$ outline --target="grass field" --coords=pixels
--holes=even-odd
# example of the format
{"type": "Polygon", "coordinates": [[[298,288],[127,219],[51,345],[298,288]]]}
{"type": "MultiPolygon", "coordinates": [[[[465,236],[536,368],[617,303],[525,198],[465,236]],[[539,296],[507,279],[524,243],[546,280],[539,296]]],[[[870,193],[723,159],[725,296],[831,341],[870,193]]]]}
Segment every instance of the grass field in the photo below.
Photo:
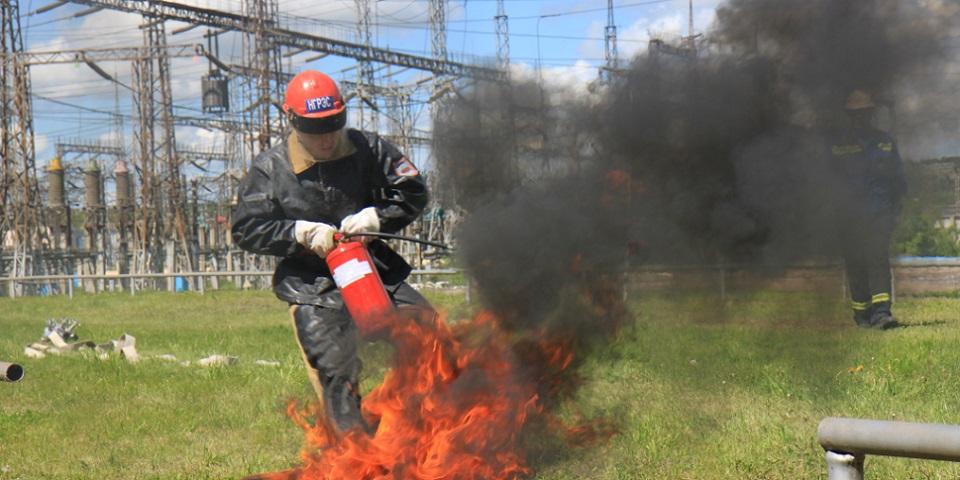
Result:
{"type": "MultiPolygon", "coordinates": [[[[561,407],[564,418],[606,418],[617,423],[619,434],[592,449],[545,450],[529,459],[539,479],[786,479],[827,478],[824,455],[815,438],[820,419],[830,416],[960,424],[960,294],[900,298],[895,310],[906,326],[886,333],[855,329],[842,299],[815,293],[731,292],[723,303],[715,293],[632,293],[629,305],[635,317],[609,346],[586,359],[581,370],[586,381],[573,400],[561,407]]],[[[0,479],[226,479],[294,466],[304,433],[282,413],[289,397],[312,397],[284,306],[268,292],[209,291],[205,294],[142,292],[0,300],[0,360],[23,364],[26,374],[20,383],[0,383],[0,479]],[[76,318],[80,339],[102,343],[126,333],[135,336],[140,356],[174,355],[177,361],[147,357],[134,365],[112,354],[107,358],[80,352],[40,359],[26,358],[22,347],[40,339],[47,318],[76,318]],[[234,366],[202,367],[196,361],[214,354],[238,356],[234,366]],[[279,362],[279,366],[257,364],[257,360],[279,362]]],[[[867,478],[960,479],[960,465],[947,462],[867,457],[867,478]]],[[[365,374],[362,389],[369,392],[382,377],[389,352],[382,344],[364,346],[365,374]]],[[[462,295],[427,294],[434,303],[449,310],[451,318],[463,318],[473,307],[462,304],[462,295]]]]}

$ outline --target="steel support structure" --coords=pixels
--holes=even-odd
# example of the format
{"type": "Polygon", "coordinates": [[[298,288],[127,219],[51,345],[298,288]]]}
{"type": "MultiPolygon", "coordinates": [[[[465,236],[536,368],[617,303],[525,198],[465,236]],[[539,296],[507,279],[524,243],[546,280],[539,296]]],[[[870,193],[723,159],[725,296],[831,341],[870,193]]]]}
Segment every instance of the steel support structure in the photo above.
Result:
{"type": "Polygon", "coordinates": [[[261,152],[269,149],[275,133],[279,132],[281,115],[271,115],[272,103],[282,98],[285,87],[280,78],[282,72],[278,50],[274,43],[271,31],[278,25],[279,7],[277,0],[243,0],[244,10],[249,21],[246,27],[247,54],[245,59],[249,69],[249,80],[253,82],[252,88],[254,101],[250,108],[254,115],[250,122],[257,126],[257,133],[253,143],[255,147],[250,151],[261,152]]]}
{"type": "MultiPolygon", "coordinates": [[[[149,4],[151,13],[143,16],[144,45],[153,51],[149,57],[134,62],[134,112],[137,122],[135,132],[136,144],[140,149],[137,161],[141,172],[141,214],[135,230],[135,244],[133,268],[135,273],[156,272],[165,268],[169,273],[177,270],[175,250],[177,242],[186,245],[182,212],[183,196],[179,162],[175,153],[175,142],[172,107],[172,98],[169,57],[165,56],[166,40],[165,25],[157,5],[149,4]]],[[[173,281],[168,281],[167,289],[174,289],[173,281]]]]}
{"type": "MultiPolygon", "coordinates": [[[[275,27],[266,29],[275,45],[310,51],[320,52],[360,60],[365,60],[422,70],[454,77],[465,77],[498,82],[504,79],[502,72],[498,69],[406,54],[360,44],[311,35],[282,28],[275,27]]],[[[110,9],[170,20],[247,33],[254,33],[256,20],[247,16],[213,9],[208,9],[159,0],[69,0],[73,3],[110,9]]]]}
{"type": "MultiPolygon", "coordinates": [[[[357,101],[370,107],[369,115],[365,115],[366,109],[362,108],[356,109],[359,114],[359,125],[361,130],[378,131],[379,120],[378,115],[378,96],[373,93],[376,83],[374,76],[374,66],[368,54],[358,59],[359,63],[356,95],[357,101]]],[[[370,20],[370,0],[354,0],[357,8],[357,28],[358,38],[363,49],[369,52],[372,48],[372,34],[370,20]]]]}
{"type": "MultiPolygon", "coordinates": [[[[90,142],[76,141],[74,142],[58,142],[55,146],[56,156],[63,164],[66,173],[79,170],[83,173],[84,179],[82,183],[85,187],[84,206],[85,218],[84,229],[87,233],[87,244],[84,252],[73,252],[70,244],[65,251],[52,250],[47,259],[53,266],[52,271],[63,271],[82,274],[106,274],[108,263],[116,257],[116,252],[107,251],[107,211],[104,185],[106,177],[102,175],[102,163],[98,159],[102,156],[111,156],[117,162],[122,161],[125,155],[124,148],[96,141],[90,142]],[[89,157],[85,167],[70,168],[66,159],[71,153],[89,157]],[[77,271],[75,261],[79,260],[81,269],[77,271]]],[[[88,291],[102,290],[102,284],[98,287],[91,282],[86,285],[88,291]]],[[[64,197],[69,197],[65,191],[64,197]]]]}
{"type": "MultiPolygon", "coordinates": [[[[6,250],[8,245],[12,250],[12,264],[8,274],[15,278],[40,272],[43,263],[33,256],[42,253],[45,236],[41,228],[43,224],[35,162],[29,67],[17,54],[23,52],[24,48],[20,25],[19,3],[15,0],[0,0],[0,51],[4,54],[0,60],[0,163],[0,200],[2,204],[0,214],[0,237],[6,250]]],[[[13,283],[8,293],[12,296],[21,295],[23,287],[18,283],[13,283]]]]}
{"type": "Polygon", "coordinates": [[[607,0],[607,24],[604,30],[605,50],[605,65],[601,72],[601,79],[609,83],[616,71],[619,67],[619,58],[617,46],[617,30],[614,18],[614,13],[613,0],[607,0]]]}
{"type": "Polygon", "coordinates": [[[153,46],[120,47],[95,49],[62,50],[56,51],[36,51],[20,52],[16,54],[24,64],[30,65],[54,64],[88,62],[125,61],[179,57],[203,56],[208,54],[200,44],[173,44],[171,45],[164,45],[162,51],[153,46]]]}
{"type": "Polygon", "coordinates": [[[499,67],[509,79],[510,50],[509,43],[509,35],[508,18],[505,11],[504,4],[504,0],[497,0],[497,14],[495,18],[497,41],[497,56],[499,67]]]}
{"type": "MultiPolygon", "coordinates": [[[[431,53],[436,61],[441,62],[445,62],[447,58],[446,41],[446,18],[447,0],[429,0],[430,13],[431,53]]],[[[430,112],[434,122],[438,121],[438,101],[445,93],[445,87],[447,80],[443,72],[434,72],[433,82],[433,91],[430,101],[430,112]]]]}

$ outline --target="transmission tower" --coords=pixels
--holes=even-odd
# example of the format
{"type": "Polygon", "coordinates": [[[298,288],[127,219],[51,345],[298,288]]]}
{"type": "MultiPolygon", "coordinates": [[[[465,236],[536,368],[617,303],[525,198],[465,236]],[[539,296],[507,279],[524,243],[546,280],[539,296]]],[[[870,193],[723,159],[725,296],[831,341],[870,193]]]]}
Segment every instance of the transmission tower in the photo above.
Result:
{"type": "MultiPolygon", "coordinates": [[[[377,100],[378,95],[374,93],[376,83],[372,64],[368,55],[359,59],[359,64],[356,94],[361,105],[358,110],[360,115],[359,124],[361,130],[375,131],[378,129],[377,100]],[[370,106],[369,115],[365,114],[366,109],[362,107],[362,103],[370,106]]],[[[357,29],[360,46],[368,51],[372,51],[372,33],[370,19],[370,0],[355,0],[358,13],[357,29]]]]}
{"type": "MultiPolygon", "coordinates": [[[[20,27],[19,4],[14,0],[0,0],[0,53],[4,54],[0,60],[0,159],[2,171],[0,175],[0,199],[3,209],[0,216],[0,233],[5,249],[9,245],[12,249],[12,265],[10,276],[15,278],[24,276],[41,268],[42,262],[34,261],[32,265],[28,265],[28,254],[36,248],[42,249],[43,232],[39,228],[42,223],[38,184],[35,167],[29,69],[17,54],[24,51],[20,27]]],[[[11,284],[10,295],[14,296],[22,291],[22,285],[11,284]]]]}
{"type": "Polygon", "coordinates": [[[509,45],[509,37],[508,18],[505,12],[503,0],[497,0],[497,14],[495,17],[497,41],[497,56],[500,69],[509,77],[510,50],[509,45]]]}
{"type": "Polygon", "coordinates": [[[446,16],[447,0],[430,0],[429,5],[429,9],[430,18],[429,22],[431,38],[431,51],[433,58],[442,62],[447,60],[447,52],[446,43],[447,39],[446,30],[446,16]]]}
{"type": "Polygon", "coordinates": [[[617,31],[614,19],[614,13],[613,0],[607,0],[607,6],[608,20],[605,29],[605,66],[602,70],[601,76],[604,80],[609,82],[617,69],[619,61],[617,47],[617,31]]]}
{"type": "MultiPolygon", "coordinates": [[[[430,0],[429,3],[431,46],[431,52],[434,59],[438,62],[446,62],[447,58],[446,39],[446,12],[447,0],[430,0]]],[[[433,91],[429,100],[430,106],[430,115],[434,122],[441,121],[438,119],[439,105],[438,101],[445,93],[446,78],[441,72],[434,71],[434,76],[432,81],[433,91]]]]}
{"type": "Polygon", "coordinates": [[[186,245],[183,215],[183,198],[179,161],[176,156],[172,106],[172,96],[169,58],[166,54],[165,22],[155,20],[159,6],[150,2],[151,15],[144,15],[142,27],[144,44],[150,53],[147,57],[134,62],[133,75],[134,103],[137,125],[134,135],[140,150],[138,163],[141,167],[142,192],[142,214],[135,231],[134,268],[135,273],[161,271],[163,263],[168,272],[176,271],[176,244],[186,245]],[[164,252],[159,251],[161,239],[164,252]]]}
{"type": "Polygon", "coordinates": [[[279,77],[282,71],[278,48],[274,43],[271,31],[278,27],[279,7],[277,0],[244,0],[244,9],[246,17],[250,20],[246,32],[247,51],[246,60],[251,73],[255,118],[251,120],[258,128],[253,151],[260,152],[269,149],[275,133],[279,132],[280,117],[271,115],[271,106],[282,98],[284,87],[279,77]]]}

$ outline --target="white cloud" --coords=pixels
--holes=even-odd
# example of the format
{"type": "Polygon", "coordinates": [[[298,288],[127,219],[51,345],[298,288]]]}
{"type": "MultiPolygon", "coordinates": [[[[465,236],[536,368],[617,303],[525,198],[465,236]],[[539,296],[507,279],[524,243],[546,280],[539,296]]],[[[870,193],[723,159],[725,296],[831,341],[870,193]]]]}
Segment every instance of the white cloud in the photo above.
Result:
{"type": "Polygon", "coordinates": [[[544,79],[546,85],[556,88],[576,91],[577,90],[584,90],[588,84],[598,79],[598,70],[596,66],[588,62],[581,60],[570,66],[549,67],[544,69],[544,79]]]}
{"type": "Polygon", "coordinates": [[[575,91],[586,92],[589,85],[598,79],[598,68],[588,61],[579,61],[569,66],[548,66],[539,71],[528,63],[511,63],[511,76],[518,82],[531,82],[542,84],[546,91],[575,91]]]}
{"type": "MultiPolygon", "coordinates": [[[[49,147],[49,140],[47,136],[41,135],[34,135],[34,152],[45,152],[49,147]]],[[[40,163],[44,163],[39,161],[37,167],[40,167],[40,163]]]]}

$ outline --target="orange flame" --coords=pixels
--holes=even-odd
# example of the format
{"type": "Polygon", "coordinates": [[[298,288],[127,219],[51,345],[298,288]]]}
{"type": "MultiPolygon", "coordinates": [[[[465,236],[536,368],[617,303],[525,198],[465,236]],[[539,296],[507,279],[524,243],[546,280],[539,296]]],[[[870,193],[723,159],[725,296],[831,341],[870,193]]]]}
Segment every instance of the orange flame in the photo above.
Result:
{"type": "MultiPolygon", "coordinates": [[[[293,401],[287,413],[306,433],[306,445],[301,454],[302,466],[290,471],[251,477],[266,480],[368,479],[414,479],[499,480],[514,479],[532,472],[526,461],[521,439],[531,417],[547,417],[541,424],[566,430],[563,434],[571,440],[591,438],[594,426],[565,427],[545,412],[541,395],[543,380],[530,377],[549,368],[524,368],[514,349],[517,340],[499,329],[493,315],[484,313],[472,322],[451,326],[440,317],[395,325],[391,335],[395,351],[394,367],[379,386],[363,399],[364,418],[377,430],[372,438],[358,428],[338,436],[317,405],[302,406],[293,401]]],[[[564,370],[574,358],[566,343],[540,340],[524,344],[534,345],[541,350],[536,356],[554,370],[564,370]]]]}

